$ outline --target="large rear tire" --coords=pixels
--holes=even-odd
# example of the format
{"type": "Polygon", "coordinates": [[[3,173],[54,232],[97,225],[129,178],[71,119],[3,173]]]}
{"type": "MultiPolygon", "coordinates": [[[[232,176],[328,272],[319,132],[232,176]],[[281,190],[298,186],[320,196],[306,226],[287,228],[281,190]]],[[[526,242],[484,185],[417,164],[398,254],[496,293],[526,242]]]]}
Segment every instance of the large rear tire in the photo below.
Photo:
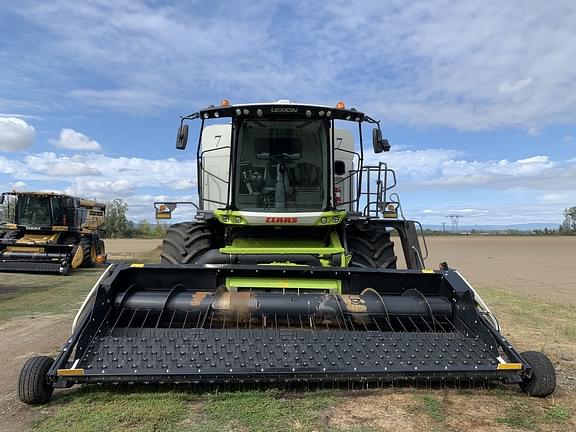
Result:
{"type": "Polygon", "coordinates": [[[27,360],[22,369],[20,374],[18,388],[18,395],[20,400],[28,404],[39,404],[48,402],[53,392],[53,386],[46,381],[46,376],[54,361],[51,357],[43,356],[36,356],[27,360]]]}
{"type": "Polygon", "coordinates": [[[202,255],[208,250],[213,248],[213,234],[207,224],[201,223],[186,222],[168,226],[166,237],[163,242],[161,253],[161,263],[174,264],[193,264],[202,255]]]}
{"type": "Polygon", "coordinates": [[[350,226],[346,233],[347,237],[348,250],[352,255],[349,266],[353,267],[372,268],[385,268],[396,269],[397,256],[394,253],[394,242],[390,240],[390,233],[382,228],[378,228],[368,225],[359,225],[355,226],[350,226]]]}

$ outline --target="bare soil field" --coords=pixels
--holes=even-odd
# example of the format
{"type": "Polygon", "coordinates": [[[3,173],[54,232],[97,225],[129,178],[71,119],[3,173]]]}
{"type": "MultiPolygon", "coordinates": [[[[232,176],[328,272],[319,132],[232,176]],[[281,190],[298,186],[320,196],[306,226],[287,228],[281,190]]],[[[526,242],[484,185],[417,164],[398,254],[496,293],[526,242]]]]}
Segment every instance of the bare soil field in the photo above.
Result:
{"type": "MultiPolygon", "coordinates": [[[[426,262],[429,268],[437,268],[440,262],[447,261],[450,266],[460,271],[474,287],[496,287],[508,290],[513,293],[540,296],[554,302],[576,304],[576,237],[466,236],[462,236],[440,236],[426,238],[430,254],[426,262]]],[[[162,241],[158,239],[107,239],[106,244],[107,254],[113,259],[132,258],[139,255],[149,253],[160,246],[162,241]]]]}
{"type": "Polygon", "coordinates": [[[497,287],[514,293],[540,297],[555,302],[576,305],[576,237],[557,237],[475,236],[441,236],[427,238],[430,254],[427,264],[429,268],[437,268],[439,262],[447,261],[450,267],[457,269],[475,287],[497,287]]]}
{"type": "Polygon", "coordinates": [[[130,259],[139,256],[149,254],[161,245],[162,241],[161,239],[105,239],[106,252],[110,260],[119,260],[127,258],[130,259]]]}
{"type": "MultiPolygon", "coordinates": [[[[76,309],[99,275],[100,269],[81,270],[67,277],[39,275],[3,274],[0,280],[0,365],[0,431],[41,430],[113,431],[150,430],[210,431],[215,430],[255,430],[364,432],[375,431],[576,431],[576,287],[576,238],[512,237],[429,237],[430,258],[427,266],[434,269],[440,261],[446,261],[464,275],[481,294],[497,315],[507,335],[520,351],[531,349],[542,350],[549,354],[557,369],[559,386],[555,395],[544,400],[526,397],[517,387],[428,389],[394,388],[370,390],[293,393],[277,392],[255,392],[198,394],[189,389],[146,389],[136,392],[86,387],[57,392],[51,405],[31,407],[17,401],[16,386],[20,369],[27,357],[38,354],[54,355],[65,341],[76,309]]],[[[157,259],[160,240],[106,240],[109,257],[115,261],[143,259],[149,263],[157,259]]]]}

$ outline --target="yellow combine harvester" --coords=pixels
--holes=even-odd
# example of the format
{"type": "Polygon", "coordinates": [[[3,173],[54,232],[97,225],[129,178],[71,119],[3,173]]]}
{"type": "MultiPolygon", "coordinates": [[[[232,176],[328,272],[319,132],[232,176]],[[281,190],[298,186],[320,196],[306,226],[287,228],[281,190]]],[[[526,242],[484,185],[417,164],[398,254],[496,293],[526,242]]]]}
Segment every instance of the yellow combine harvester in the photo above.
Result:
{"type": "Polygon", "coordinates": [[[39,272],[66,274],[79,267],[90,267],[99,262],[105,260],[105,248],[100,236],[100,229],[104,223],[105,205],[92,200],[87,200],[62,194],[39,192],[10,192],[2,194],[0,201],[0,271],[39,272]]]}

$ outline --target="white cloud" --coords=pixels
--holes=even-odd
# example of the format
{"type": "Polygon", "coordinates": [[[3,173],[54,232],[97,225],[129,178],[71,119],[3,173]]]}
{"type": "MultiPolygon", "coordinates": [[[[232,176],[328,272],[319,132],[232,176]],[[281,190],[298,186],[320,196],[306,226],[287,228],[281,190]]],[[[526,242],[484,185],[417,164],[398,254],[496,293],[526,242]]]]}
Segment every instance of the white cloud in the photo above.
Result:
{"type": "Polygon", "coordinates": [[[515,93],[529,86],[532,82],[532,78],[528,77],[530,78],[521,79],[514,82],[506,81],[502,83],[498,86],[498,91],[501,93],[515,93]]]}
{"type": "Polygon", "coordinates": [[[101,151],[102,149],[101,145],[96,141],[81,133],[69,128],[65,128],[60,131],[59,139],[55,140],[49,140],[54,146],[70,150],[81,151],[101,151]]]}
{"type": "Polygon", "coordinates": [[[532,127],[527,130],[527,135],[530,136],[539,136],[541,133],[541,129],[539,128],[532,127]]]}
{"type": "Polygon", "coordinates": [[[35,115],[31,115],[14,113],[0,113],[0,117],[13,117],[17,118],[28,119],[43,120],[43,118],[35,115]]]}
{"type": "Polygon", "coordinates": [[[100,107],[116,109],[122,111],[142,113],[153,113],[160,109],[170,105],[171,101],[166,97],[154,91],[141,89],[133,89],[124,88],[120,89],[105,89],[101,90],[89,89],[79,89],[71,91],[69,95],[85,104],[100,107]]]}
{"type": "Polygon", "coordinates": [[[59,54],[51,58],[49,67],[42,67],[41,58],[34,68],[16,70],[11,64],[7,71],[16,90],[20,80],[39,81],[38,72],[51,73],[64,89],[63,93],[92,107],[151,112],[184,100],[191,106],[198,106],[217,94],[241,101],[271,100],[284,93],[302,101],[334,102],[334,92],[363,109],[395,123],[442,125],[464,129],[478,129],[503,126],[538,127],[576,120],[576,46],[573,42],[573,24],[576,20],[576,2],[560,0],[551,7],[545,2],[532,2],[486,0],[479,6],[477,1],[417,0],[413,2],[368,0],[352,12],[347,0],[324,2],[313,6],[303,0],[291,2],[289,9],[283,1],[267,2],[265,12],[260,5],[239,0],[233,7],[218,5],[211,9],[191,8],[177,2],[95,2],[72,6],[64,0],[47,4],[22,0],[5,7],[48,35],[40,49],[59,54]],[[85,80],[70,71],[89,70],[107,85],[88,87],[85,80]]]}
{"type": "Polygon", "coordinates": [[[22,181],[16,181],[18,182],[11,183],[10,186],[12,190],[16,190],[18,191],[25,190],[26,186],[27,188],[27,183],[26,183],[22,181]]]}
{"type": "Polygon", "coordinates": [[[31,146],[34,140],[35,134],[35,129],[24,120],[19,118],[9,117],[0,117],[0,151],[10,152],[13,151],[25,150],[31,146]]]}
{"type": "Polygon", "coordinates": [[[18,180],[30,180],[68,182],[77,191],[97,192],[103,195],[112,196],[116,192],[123,192],[146,187],[160,187],[175,190],[182,190],[184,180],[190,188],[195,187],[196,171],[196,160],[177,160],[173,158],[156,160],[133,157],[120,157],[116,158],[98,154],[65,156],[50,152],[38,153],[40,154],[27,155],[22,161],[9,159],[0,155],[0,173],[7,174],[18,180]]]}
{"type": "Polygon", "coordinates": [[[196,192],[196,160],[161,159],[157,160],[132,157],[121,157],[115,158],[100,154],[66,156],[50,152],[28,155],[21,160],[10,159],[0,155],[0,174],[5,174],[15,180],[15,184],[26,182],[29,190],[38,189],[37,181],[43,190],[50,189],[50,185],[69,194],[106,201],[116,198],[123,198],[128,204],[130,217],[137,219],[146,218],[153,219],[152,205],[155,195],[150,192],[157,189],[162,191],[173,200],[191,200],[196,192]]]}

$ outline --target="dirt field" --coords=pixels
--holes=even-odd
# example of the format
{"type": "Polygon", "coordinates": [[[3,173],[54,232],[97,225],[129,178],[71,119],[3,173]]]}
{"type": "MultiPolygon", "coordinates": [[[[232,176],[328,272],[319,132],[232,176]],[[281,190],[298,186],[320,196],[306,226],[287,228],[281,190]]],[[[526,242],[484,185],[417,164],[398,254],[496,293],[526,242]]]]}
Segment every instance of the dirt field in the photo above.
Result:
{"type": "Polygon", "coordinates": [[[532,295],[560,303],[576,305],[576,237],[515,237],[497,236],[475,237],[463,236],[459,237],[447,236],[445,237],[432,237],[428,239],[430,254],[427,264],[429,268],[437,268],[438,262],[447,261],[451,267],[459,270],[473,286],[502,288],[514,293],[532,295]]]}
{"type": "MultiPolygon", "coordinates": [[[[177,393],[152,390],[141,394],[119,394],[95,390],[91,394],[73,389],[71,399],[60,396],[49,406],[29,407],[16,400],[16,385],[20,368],[27,357],[38,354],[55,354],[69,334],[73,313],[100,273],[97,269],[80,271],[68,277],[9,274],[2,274],[0,281],[0,338],[3,346],[0,352],[0,431],[39,430],[294,430],[374,431],[378,430],[459,431],[463,430],[530,431],[576,431],[574,415],[576,398],[576,238],[472,237],[430,237],[431,256],[427,265],[432,268],[444,260],[457,269],[477,288],[499,317],[505,332],[520,350],[532,349],[545,350],[557,367],[559,387],[554,397],[541,400],[526,397],[516,388],[489,390],[378,390],[365,392],[294,396],[265,392],[198,396],[184,391],[177,393]],[[148,412],[173,407],[173,420],[158,423],[148,412]],[[278,422],[284,412],[290,413],[285,422],[278,422]],[[257,406],[266,407],[256,413],[257,406]]],[[[113,259],[149,258],[158,255],[150,252],[162,242],[158,240],[107,240],[108,255],[113,259]]]]}
{"type": "MultiPolygon", "coordinates": [[[[451,267],[459,270],[473,286],[502,288],[515,293],[539,296],[555,302],[576,305],[576,237],[523,237],[501,236],[472,237],[468,236],[446,236],[427,238],[430,255],[426,263],[429,268],[437,268],[439,262],[447,261],[451,267]]],[[[161,245],[161,240],[151,239],[111,239],[106,241],[107,252],[114,259],[132,257],[148,252],[161,245]]]]}
{"type": "Polygon", "coordinates": [[[105,242],[107,254],[115,257],[129,255],[135,255],[149,252],[161,244],[163,240],[157,239],[107,239],[105,242]]]}

